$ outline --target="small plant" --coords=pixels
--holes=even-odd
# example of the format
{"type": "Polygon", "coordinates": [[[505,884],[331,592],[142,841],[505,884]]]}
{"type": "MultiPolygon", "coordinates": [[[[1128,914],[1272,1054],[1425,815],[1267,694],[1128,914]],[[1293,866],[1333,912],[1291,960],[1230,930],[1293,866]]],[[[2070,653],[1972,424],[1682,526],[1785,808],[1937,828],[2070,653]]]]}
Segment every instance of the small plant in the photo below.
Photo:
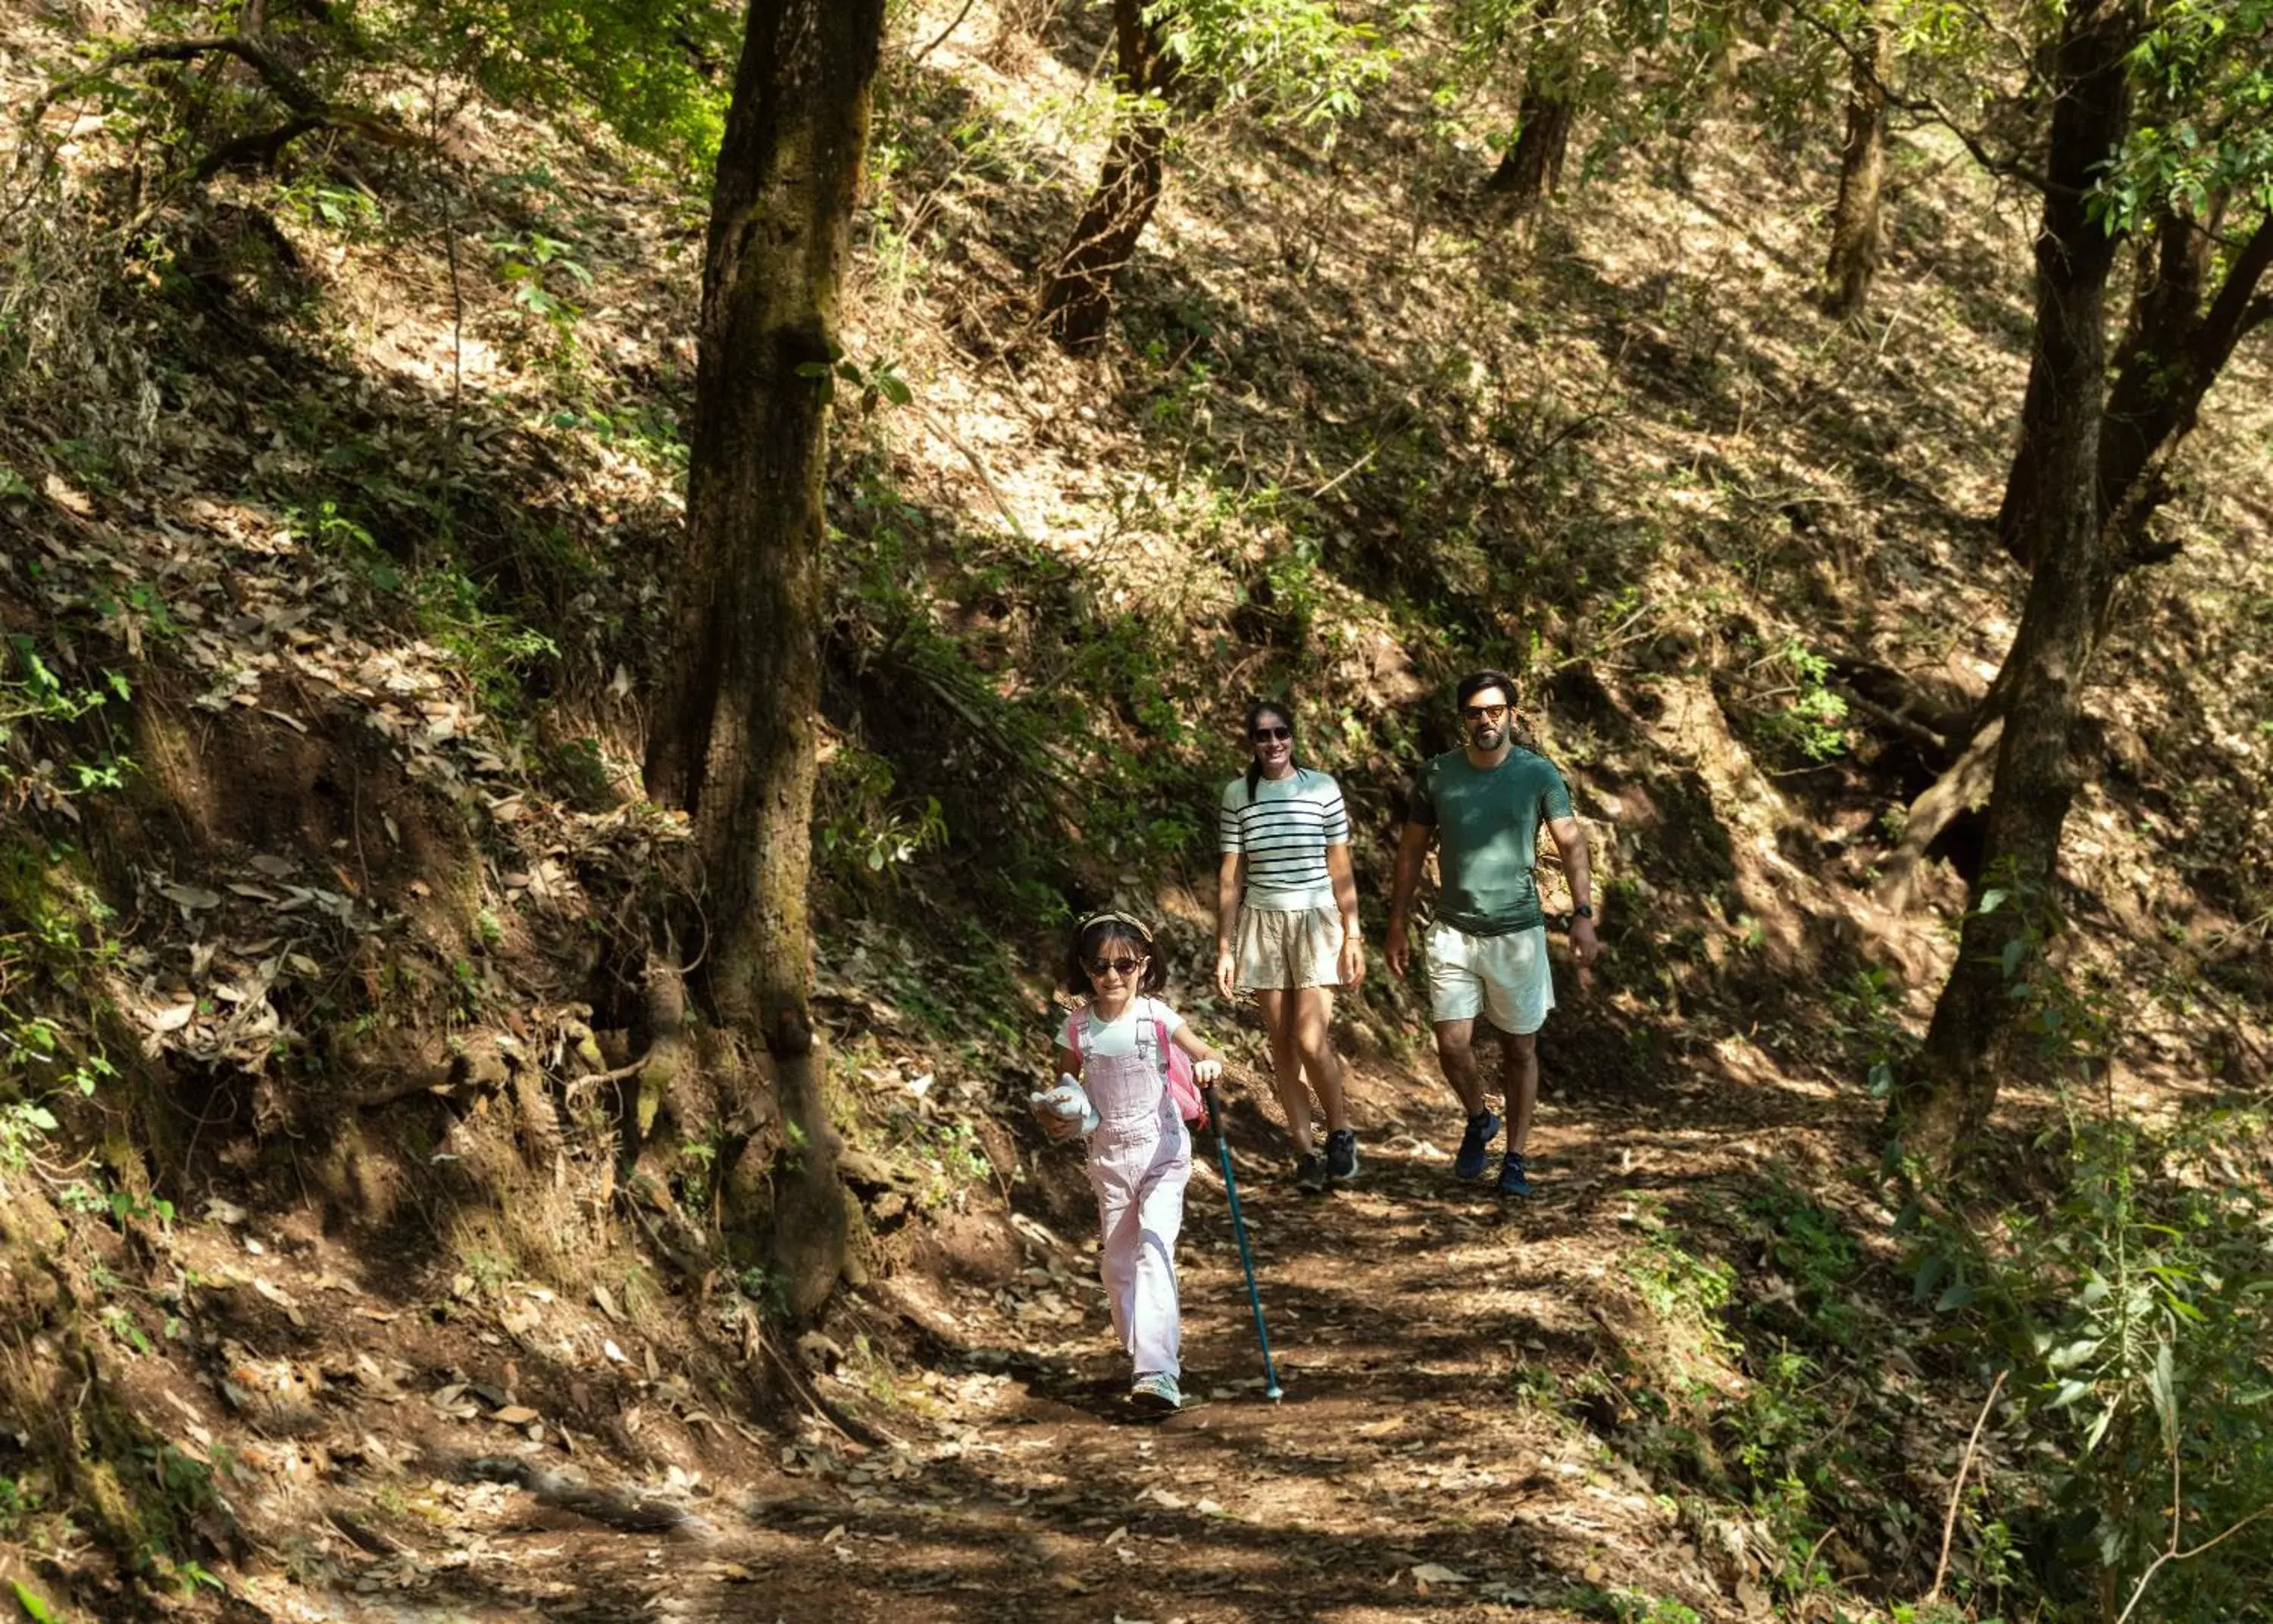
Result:
{"type": "Polygon", "coordinates": [[[544,318],[565,331],[574,326],[581,315],[581,309],[557,291],[565,282],[581,292],[595,285],[590,270],[570,252],[572,244],[533,229],[490,243],[501,277],[512,289],[513,303],[531,314],[544,318]]]}

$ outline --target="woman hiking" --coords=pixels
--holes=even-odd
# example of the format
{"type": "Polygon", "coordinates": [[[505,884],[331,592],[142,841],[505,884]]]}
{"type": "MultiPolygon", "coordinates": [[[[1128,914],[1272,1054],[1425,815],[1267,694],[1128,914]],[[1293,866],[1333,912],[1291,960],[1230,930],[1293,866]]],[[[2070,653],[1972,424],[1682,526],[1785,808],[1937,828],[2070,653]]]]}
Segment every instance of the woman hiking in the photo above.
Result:
{"type": "Polygon", "coordinates": [[[1227,999],[1251,992],[1259,1005],[1268,1036],[1276,1086],[1296,1153],[1295,1185],[1311,1194],[1356,1178],[1361,1166],[1345,1101],[1342,1066],[1329,1037],[1334,986],[1355,987],[1363,980],[1365,962],[1350,853],[1348,818],[1341,793],[1332,775],[1294,764],[1294,715],[1284,702],[1258,701],[1249,709],[1245,730],[1251,759],[1244,774],[1226,785],[1220,798],[1217,986],[1227,999]],[[1323,1156],[1314,1149],[1309,1089],[1315,1091],[1328,1128],[1323,1156]]]}

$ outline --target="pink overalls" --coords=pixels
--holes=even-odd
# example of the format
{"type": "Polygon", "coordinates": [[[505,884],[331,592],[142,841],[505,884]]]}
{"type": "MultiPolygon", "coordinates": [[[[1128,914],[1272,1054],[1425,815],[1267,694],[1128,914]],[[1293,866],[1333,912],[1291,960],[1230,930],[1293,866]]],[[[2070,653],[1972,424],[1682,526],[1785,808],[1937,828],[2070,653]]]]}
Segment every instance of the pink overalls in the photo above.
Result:
{"type": "Polygon", "coordinates": [[[1096,1194],[1101,1229],[1100,1274],[1108,1293],[1114,1324],[1132,1359],[1136,1373],[1180,1374],[1180,1319],[1173,1256],[1181,1224],[1183,1193],[1190,1173],[1190,1141],[1159,1068],[1138,1043],[1127,1055],[1085,1055],[1081,1082],[1102,1120],[1088,1140],[1088,1173],[1096,1194]]]}

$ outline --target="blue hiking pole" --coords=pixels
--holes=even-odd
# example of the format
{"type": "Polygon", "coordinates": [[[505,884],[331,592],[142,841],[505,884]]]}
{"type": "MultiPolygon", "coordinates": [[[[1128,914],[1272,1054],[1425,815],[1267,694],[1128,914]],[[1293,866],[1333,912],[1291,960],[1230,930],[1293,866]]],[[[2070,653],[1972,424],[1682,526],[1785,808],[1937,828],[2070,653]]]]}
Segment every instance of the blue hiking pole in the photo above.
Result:
{"type": "Polygon", "coordinates": [[[1264,1316],[1259,1299],[1251,1249],[1237,1193],[1232,1158],[1225,1134],[1224,1119],[1212,1085],[1204,1090],[1204,1104],[1215,1132],[1220,1168],[1226,1187],[1237,1246],[1244,1273],[1246,1288],[1265,1366],[1266,1381],[1265,1396],[1275,1403],[1284,1396],[1272,1359],[1264,1316]]]}

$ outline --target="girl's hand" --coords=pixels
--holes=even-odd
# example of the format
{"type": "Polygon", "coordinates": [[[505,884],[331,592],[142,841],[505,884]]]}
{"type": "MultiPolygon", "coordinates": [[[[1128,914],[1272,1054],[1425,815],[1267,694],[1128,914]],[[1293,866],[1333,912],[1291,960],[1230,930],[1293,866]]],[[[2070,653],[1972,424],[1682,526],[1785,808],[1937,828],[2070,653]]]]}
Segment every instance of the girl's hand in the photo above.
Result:
{"type": "Polygon", "coordinates": [[[1354,931],[1344,935],[1338,959],[1338,973],[1344,987],[1354,990],[1362,983],[1366,970],[1366,958],[1362,937],[1354,931]]]}
{"type": "Polygon", "coordinates": [[[1227,1002],[1235,999],[1235,962],[1232,947],[1219,944],[1215,970],[1215,984],[1219,995],[1227,1002]]]}
{"type": "Polygon", "coordinates": [[[1069,1117],[1038,1108],[1035,1113],[1047,1138],[1054,1141],[1063,1142],[1079,1137],[1083,1125],[1083,1119],[1077,1116],[1069,1117]]]}
{"type": "Polygon", "coordinates": [[[1212,1085],[1220,1078],[1223,1071],[1223,1063],[1219,1058],[1207,1058],[1196,1060],[1193,1066],[1194,1081],[1203,1088],[1212,1085]]]}

